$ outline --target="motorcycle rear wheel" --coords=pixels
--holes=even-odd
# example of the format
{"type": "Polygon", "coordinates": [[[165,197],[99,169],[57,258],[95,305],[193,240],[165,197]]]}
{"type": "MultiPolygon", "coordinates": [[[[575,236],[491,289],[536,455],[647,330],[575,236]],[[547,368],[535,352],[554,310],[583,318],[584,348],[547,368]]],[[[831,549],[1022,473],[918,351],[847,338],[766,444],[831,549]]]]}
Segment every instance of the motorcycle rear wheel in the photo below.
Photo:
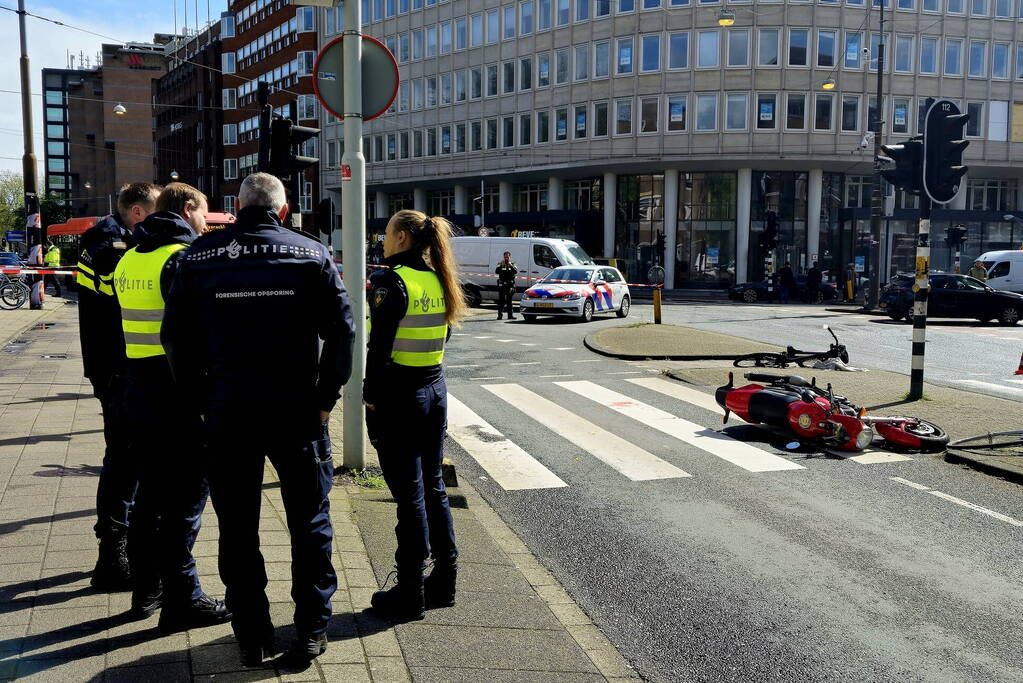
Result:
{"type": "Polygon", "coordinates": [[[935,424],[914,417],[911,421],[892,423],[877,423],[873,425],[875,430],[889,445],[919,451],[923,453],[934,453],[943,452],[949,442],[949,437],[947,433],[935,424]]]}

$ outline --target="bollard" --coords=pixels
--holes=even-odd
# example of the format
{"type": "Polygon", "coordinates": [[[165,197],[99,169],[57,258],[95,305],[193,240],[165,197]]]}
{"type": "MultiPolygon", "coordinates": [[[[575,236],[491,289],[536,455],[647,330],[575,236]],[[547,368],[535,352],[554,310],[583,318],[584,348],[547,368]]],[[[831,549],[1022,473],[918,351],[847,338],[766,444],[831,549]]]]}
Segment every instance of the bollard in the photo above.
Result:
{"type": "Polygon", "coordinates": [[[654,312],[654,324],[661,324],[661,288],[655,288],[653,292],[654,312]]]}

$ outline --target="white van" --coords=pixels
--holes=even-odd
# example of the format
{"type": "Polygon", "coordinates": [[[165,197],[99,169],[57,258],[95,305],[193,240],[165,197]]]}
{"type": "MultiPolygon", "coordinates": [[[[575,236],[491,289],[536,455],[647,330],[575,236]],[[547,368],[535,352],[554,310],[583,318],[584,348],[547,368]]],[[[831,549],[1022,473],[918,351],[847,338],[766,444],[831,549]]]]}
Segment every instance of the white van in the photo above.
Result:
{"type": "Polygon", "coordinates": [[[986,252],[976,259],[988,271],[986,284],[994,289],[1023,294],[1023,250],[1006,251],[998,251],[986,252]]]}
{"type": "Polygon", "coordinates": [[[517,265],[516,292],[520,294],[555,267],[566,265],[594,265],[593,260],[576,242],[562,239],[523,237],[480,237],[467,236],[452,238],[454,254],[468,302],[474,307],[483,301],[497,301],[497,281],[495,270],[505,251],[511,252],[511,260],[517,265]]]}

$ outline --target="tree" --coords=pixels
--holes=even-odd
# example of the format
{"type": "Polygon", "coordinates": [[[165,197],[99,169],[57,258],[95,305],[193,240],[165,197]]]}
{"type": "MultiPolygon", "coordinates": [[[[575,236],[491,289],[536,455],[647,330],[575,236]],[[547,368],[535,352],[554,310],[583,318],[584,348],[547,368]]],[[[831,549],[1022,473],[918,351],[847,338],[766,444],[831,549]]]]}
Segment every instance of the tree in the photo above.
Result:
{"type": "Polygon", "coordinates": [[[23,174],[8,170],[0,171],[0,230],[16,230],[24,227],[23,209],[24,195],[23,174]]]}

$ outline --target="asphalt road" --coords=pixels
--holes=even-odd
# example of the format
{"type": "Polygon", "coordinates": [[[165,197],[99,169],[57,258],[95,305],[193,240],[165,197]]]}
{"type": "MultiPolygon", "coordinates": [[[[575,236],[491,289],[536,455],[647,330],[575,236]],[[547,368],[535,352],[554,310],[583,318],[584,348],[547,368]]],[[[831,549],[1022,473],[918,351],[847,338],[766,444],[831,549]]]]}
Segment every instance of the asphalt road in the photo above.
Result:
{"type": "MultiPolygon", "coordinates": [[[[1023,488],[927,455],[878,465],[778,449],[777,439],[750,427],[729,426],[727,432],[758,448],[767,472],[745,463],[736,443],[707,438],[708,429],[721,429],[720,415],[692,399],[683,401],[654,390],[666,382],[653,364],[606,360],[583,349],[583,334],[621,321],[604,319],[586,325],[554,320],[532,324],[473,319],[451,340],[446,359],[450,393],[461,406],[450,417],[448,449],[462,480],[471,483],[520,535],[645,679],[656,681],[1019,681],[1023,658],[1018,639],[1023,603],[1023,567],[1019,562],[1023,532],[1023,488]]],[[[841,336],[851,343],[854,362],[866,365],[874,352],[863,348],[872,335],[908,335],[908,326],[894,330],[851,317],[839,317],[841,336]]],[[[680,307],[667,312],[667,321],[698,314],[727,317],[709,307],[680,307]]],[[[734,307],[733,319],[748,321],[754,312],[734,307]]],[[[739,323],[705,322],[715,330],[739,323]]]]}
{"type": "MultiPolygon", "coordinates": [[[[827,312],[822,306],[679,303],[664,305],[662,322],[690,326],[805,350],[826,350],[832,339],[821,325],[831,325],[841,341],[849,348],[851,365],[865,368],[890,370],[910,374],[912,325],[877,316],[827,312]]],[[[1009,327],[963,320],[939,319],[929,321],[927,332],[925,380],[966,390],[1023,401],[1023,377],[1014,376],[1023,350],[1023,325],[1009,327]]],[[[637,305],[633,308],[637,318],[652,319],[651,305],[637,305]]]]}

